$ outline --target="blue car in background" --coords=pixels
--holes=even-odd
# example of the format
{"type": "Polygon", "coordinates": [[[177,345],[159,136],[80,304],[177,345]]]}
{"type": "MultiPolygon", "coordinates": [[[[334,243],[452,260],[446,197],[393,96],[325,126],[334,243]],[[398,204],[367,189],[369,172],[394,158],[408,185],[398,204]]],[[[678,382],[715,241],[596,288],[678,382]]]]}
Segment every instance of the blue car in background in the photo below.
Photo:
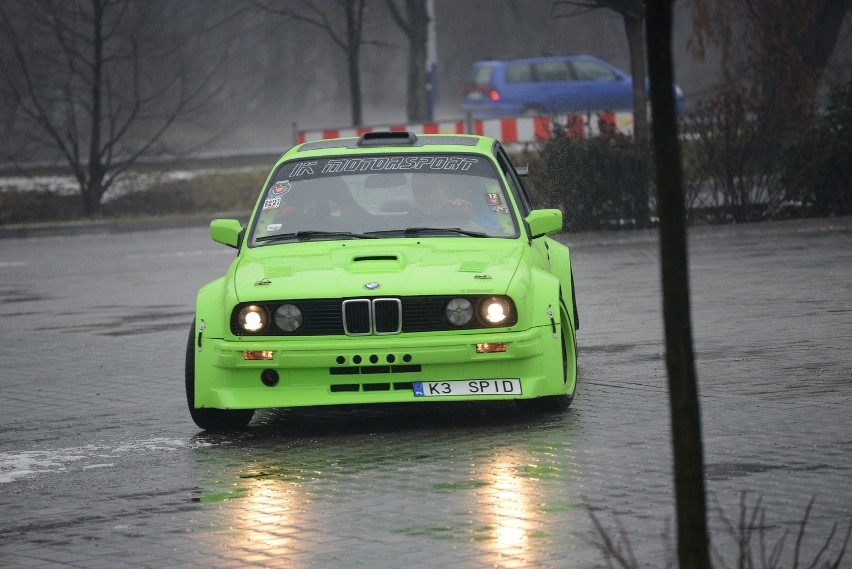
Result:
{"type": "MultiPolygon", "coordinates": [[[[535,116],[560,113],[582,113],[633,110],[632,78],[617,68],[595,57],[586,55],[570,55],[508,60],[492,60],[475,62],[468,76],[461,108],[464,114],[470,113],[473,118],[484,118],[522,116],[535,116]]],[[[675,85],[676,103],[679,112],[683,107],[683,95],[681,90],[675,85]]]]}

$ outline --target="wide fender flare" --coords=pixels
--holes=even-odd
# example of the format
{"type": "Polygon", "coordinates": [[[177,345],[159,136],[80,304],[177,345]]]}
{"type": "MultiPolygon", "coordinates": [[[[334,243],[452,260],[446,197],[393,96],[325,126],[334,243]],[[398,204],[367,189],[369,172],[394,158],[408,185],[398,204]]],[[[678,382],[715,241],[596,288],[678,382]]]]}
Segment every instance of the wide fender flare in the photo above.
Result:
{"type": "Polygon", "coordinates": [[[578,312],[576,306],[574,306],[576,297],[574,289],[570,251],[566,246],[555,241],[551,240],[549,244],[549,254],[552,273],[558,280],[568,315],[572,322],[573,329],[579,329],[579,323],[577,317],[578,312]]]}
{"type": "Polygon", "coordinates": [[[561,325],[561,319],[559,307],[559,280],[546,271],[532,268],[529,272],[529,281],[525,283],[521,290],[515,291],[510,290],[510,295],[521,303],[519,309],[524,311],[529,316],[525,320],[530,327],[561,325]]]}
{"type": "Polygon", "coordinates": [[[223,276],[201,287],[198,292],[196,304],[195,333],[196,342],[198,342],[198,336],[201,332],[203,337],[224,339],[226,335],[230,335],[230,314],[226,314],[224,307],[234,305],[226,302],[227,288],[227,277],[223,276]]]}

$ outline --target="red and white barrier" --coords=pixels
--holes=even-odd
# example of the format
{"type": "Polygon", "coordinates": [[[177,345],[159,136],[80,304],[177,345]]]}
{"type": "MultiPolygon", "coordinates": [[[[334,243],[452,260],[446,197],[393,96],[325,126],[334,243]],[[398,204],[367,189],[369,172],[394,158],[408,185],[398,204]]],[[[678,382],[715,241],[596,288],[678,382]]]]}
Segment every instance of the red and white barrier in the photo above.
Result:
{"type": "Polygon", "coordinates": [[[473,134],[492,137],[504,144],[529,143],[550,140],[554,123],[562,124],[569,136],[589,138],[615,132],[626,135],[633,135],[634,116],[631,110],[626,112],[606,112],[583,115],[562,115],[558,116],[481,119],[470,121],[471,131],[468,132],[465,120],[381,126],[334,129],[304,130],[297,132],[297,143],[301,143],[334,138],[358,137],[367,132],[380,131],[408,131],[417,134],[473,134]]]}

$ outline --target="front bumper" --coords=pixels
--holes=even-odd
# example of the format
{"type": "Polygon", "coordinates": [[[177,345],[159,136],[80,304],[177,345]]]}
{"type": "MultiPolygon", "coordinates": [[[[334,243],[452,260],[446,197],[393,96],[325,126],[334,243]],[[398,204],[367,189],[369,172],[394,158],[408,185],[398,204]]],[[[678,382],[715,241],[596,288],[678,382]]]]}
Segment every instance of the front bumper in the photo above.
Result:
{"type": "Polygon", "coordinates": [[[528,398],[565,393],[561,369],[561,337],[555,337],[550,326],[517,332],[435,335],[409,335],[357,337],[266,338],[262,340],[238,341],[204,338],[202,348],[195,353],[195,406],[199,408],[238,409],[276,408],[321,405],[528,398]],[[418,381],[499,379],[520,378],[523,392],[522,396],[490,395],[454,397],[415,397],[413,383],[418,381]],[[476,353],[477,343],[506,343],[506,352],[476,353]],[[245,351],[272,351],[272,360],[244,360],[245,351]],[[280,380],[273,386],[266,386],[261,379],[263,370],[275,370],[280,380]]]}

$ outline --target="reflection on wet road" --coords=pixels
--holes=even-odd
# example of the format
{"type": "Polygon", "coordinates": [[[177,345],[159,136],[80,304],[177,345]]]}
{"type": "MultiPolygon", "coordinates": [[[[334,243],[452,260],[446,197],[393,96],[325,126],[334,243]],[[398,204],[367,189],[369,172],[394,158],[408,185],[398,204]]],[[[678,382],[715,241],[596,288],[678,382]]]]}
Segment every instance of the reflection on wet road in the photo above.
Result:
{"type": "Polygon", "coordinates": [[[551,525],[547,516],[555,513],[562,521],[571,510],[583,517],[583,504],[566,500],[564,488],[577,479],[578,469],[570,442],[582,429],[576,416],[531,418],[509,403],[496,406],[454,405],[391,406],[377,410],[373,408],[335,409],[331,418],[326,409],[267,413],[249,434],[198,437],[208,444],[196,446],[195,455],[199,468],[207,474],[199,490],[199,502],[217,503],[222,517],[233,520],[227,536],[227,549],[267,563],[277,559],[320,559],[332,564],[347,558],[350,547],[363,553],[365,542],[374,544],[365,565],[396,555],[410,555],[411,542],[469,548],[471,557],[499,566],[506,558],[539,566],[550,543],[572,538],[561,524],[551,525]]]}

